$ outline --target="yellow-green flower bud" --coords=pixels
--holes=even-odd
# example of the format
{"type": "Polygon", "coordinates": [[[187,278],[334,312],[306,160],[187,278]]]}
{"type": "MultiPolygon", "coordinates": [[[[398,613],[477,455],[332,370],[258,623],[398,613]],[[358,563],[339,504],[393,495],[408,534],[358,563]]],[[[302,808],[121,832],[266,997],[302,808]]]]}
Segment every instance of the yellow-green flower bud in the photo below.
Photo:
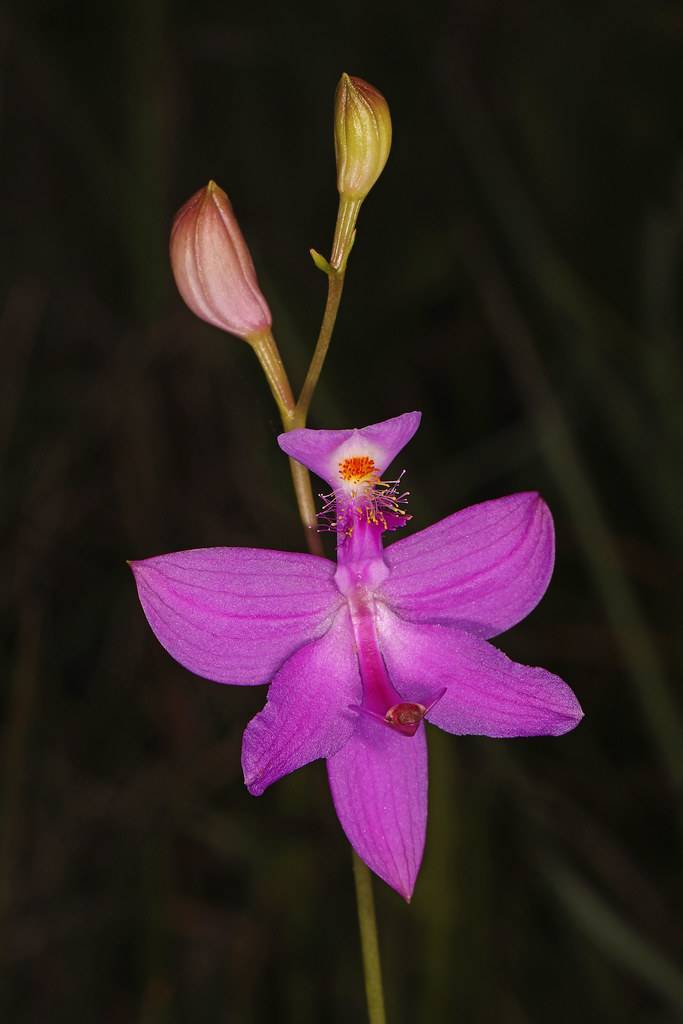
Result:
{"type": "Polygon", "coordinates": [[[359,201],[363,200],[377,180],[386,163],[391,146],[392,128],[388,104],[379,91],[362,79],[343,74],[337,87],[335,101],[334,131],[338,190],[342,198],[359,201]]]}

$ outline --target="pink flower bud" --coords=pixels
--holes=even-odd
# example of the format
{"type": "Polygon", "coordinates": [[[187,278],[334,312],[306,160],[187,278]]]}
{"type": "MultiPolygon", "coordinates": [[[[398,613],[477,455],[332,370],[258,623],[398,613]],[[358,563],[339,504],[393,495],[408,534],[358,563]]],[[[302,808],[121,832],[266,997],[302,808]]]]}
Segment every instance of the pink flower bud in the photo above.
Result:
{"type": "Polygon", "coordinates": [[[226,193],[211,180],[208,185],[195,193],[176,214],[170,238],[170,258],[175,281],[182,297],[190,309],[200,318],[239,337],[245,338],[268,329],[272,322],[269,308],[260,290],[251,256],[226,193]]]}

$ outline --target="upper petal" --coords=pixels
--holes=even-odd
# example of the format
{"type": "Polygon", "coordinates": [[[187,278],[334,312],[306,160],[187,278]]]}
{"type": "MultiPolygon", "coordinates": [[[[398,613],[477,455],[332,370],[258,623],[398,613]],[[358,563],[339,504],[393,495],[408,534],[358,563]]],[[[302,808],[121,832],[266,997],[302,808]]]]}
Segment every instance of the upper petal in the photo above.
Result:
{"type": "Polygon", "coordinates": [[[413,535],[395,542],[385,549],[385,561],[391,571],[379,594],[400,614],[412,620],[453,623],[488,638],[503,632],[524,618],[543,596],[551,576],[554,562],[554,528],[549,508],[536,492],[525,492],[471,506],[413,535]]]}
{"type": "Polygon", "coordinates": [[[441,690],[447,690],[427,713],[427,720],[449,732],[457,734],[473,734],[499,738],[541,735],[560,735],[574,728],[584,715],[571,688],[557,676],[541,668],[523,666],[510,660],[506,655],[478,637],[450,626],[407,622],[397,617],[385,607],[378,610],[377,624],[382,653],[394,685],[404,699],[428,705],[441,690]]]}
{"type": "Polygon", "coordinates": [[[363,861],[379,876],[409,901],[412,895],[424,848],[427,814],[427,754],[423,723],[413,737],[403,735],[382,724],[363,717],[358,719],[356,730],[348,741],[328,762],[329,781],[337,815],[349,841],[363,861]]]}
{"type": "Polygon", "coordinates": [[[279,778],[316,759],[333,755],[350,737],[357,725],[357,716],[348,707],[361,701],[362,691],[349,614],[346,608],[341,608],[327,633],[322,637],[298,649],[284,664],[274,678],[268,692],[268,700],[263,710],[250,721],[243,738],[242,763],[246,786],[253,795],[258,795],[279,778]]]}
{"type": "Polygon", "coordinates": [[[313,555],[247,548],[206,548],[173,553],[131,563],[143,609],[158,640],[174,658],[194,673],[219,682],[249,685],[268,682],[286,658],[303,644],[325,633],[343,599],[334,583],[335,564],[313,555]]]}
{"type": "Polygon", "coordinates": [[[278,436],[278,443],[283,451],[313,471],[334,489],[340,485],[338,469],[340,461],[345,458],[362,455],[370,456],[379,474],[383,472],[412,437],[418,428],[421,417],[420,412],[410,412],[388,420],[358,429],[334,430],[316,430],[305,428],[296,429],[278,436]]]}

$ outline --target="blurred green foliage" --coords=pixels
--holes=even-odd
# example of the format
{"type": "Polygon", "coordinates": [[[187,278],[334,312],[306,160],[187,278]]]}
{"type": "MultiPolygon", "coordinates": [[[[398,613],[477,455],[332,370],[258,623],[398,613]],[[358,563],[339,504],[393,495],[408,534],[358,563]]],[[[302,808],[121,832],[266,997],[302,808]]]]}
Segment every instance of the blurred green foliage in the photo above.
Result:
{"type": "Polygon", "coordinates": [[[500,642],[513,657],[557,671],[573,685],[587,713],[581,728],[565,738],[499,742],[430,733],[431,807],[426,858],[411,908],[377,884],[389,1020],[522,1024],[583,1021],[664,1024],[683,1019],[681,952],[681,554],[683,550],[681,303],[683,8],[679,2],[431,0],[421,5],[233,5],[156,0],[90,5],[26,1],[0,11],[0,194],[3,200],[0,293],[0,533],[3,542],[0,830],[0,1018],[17,1024],[361,1021],[364,1007],[349,854],[333,812],[322,765],[309,766],[255,801],[242,787],[239,762],[241,728],[262,703],[263,691],[221,687],[190,676],[160,650],[144,622],[124,560],[180,548],[223,544],[299,548],[302,542],[285,462],[276,448],[277,416],[249,348],[194,320],[173,290],[165,249],[173,211],[212,176],[228,191],[252,249],[290,374],[300,384],[322,311],[324,283],[307,252],[329,246],[336,207],[331,120],[332,93],[341,70],[366,77],[390,99],[395,135],[390,164],[363,209],[336,337],[313,409],[312,426],[364,424],[419,407],[424,425],[405,455],[415,529],[474,501],[532,487],[542,490],[556,515],[559,558],[549,594],[534,615],[500,642]]]}

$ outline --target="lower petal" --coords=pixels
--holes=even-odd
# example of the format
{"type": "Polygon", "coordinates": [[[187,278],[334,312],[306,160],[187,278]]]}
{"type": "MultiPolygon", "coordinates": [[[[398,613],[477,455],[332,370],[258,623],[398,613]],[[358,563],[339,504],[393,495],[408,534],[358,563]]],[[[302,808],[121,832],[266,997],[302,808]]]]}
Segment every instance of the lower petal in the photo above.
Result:
{"type": "Polygon", "coordinates": [[[252,795],[261,795],[266,788],[283,776],[314,760],[331,756],[347,741],[356,726],[356,715],[347,708],[361,699],[362,690],[348,612],[344,608],[338,614],[325,636],[303,646],[290,657],[275,676],[268,692],[268,699],[264,709],[251,720],[243,734],[242,763],[246,785],[252,795]]]}
{"type": "Polygon", "coordinates": [[[410,902],[423,854],[427,814],[427,755],[424,725],[420,724],[417,734],[409,738],[369,718],[359,718],[355,732],[348,741],[328,762],[328,773],[333,800],[339,820],[350,843],[368,867],[410,902]]]}
{"type": "Polygon", "coordinates": [[[404,699],[427,704],[439,689],[447,689],[427,715],[427,720],[451,733],[483,735],[496,738],[563,734],[574,728],[584,715],[571,688],[557,676],[541,668],[523,666],[510,660],[507,656],[486,642],[468,633],[448,626],[407,622],[381,606],[378,612],[378,632],[383,656],[394,685],[404,699]]]}

